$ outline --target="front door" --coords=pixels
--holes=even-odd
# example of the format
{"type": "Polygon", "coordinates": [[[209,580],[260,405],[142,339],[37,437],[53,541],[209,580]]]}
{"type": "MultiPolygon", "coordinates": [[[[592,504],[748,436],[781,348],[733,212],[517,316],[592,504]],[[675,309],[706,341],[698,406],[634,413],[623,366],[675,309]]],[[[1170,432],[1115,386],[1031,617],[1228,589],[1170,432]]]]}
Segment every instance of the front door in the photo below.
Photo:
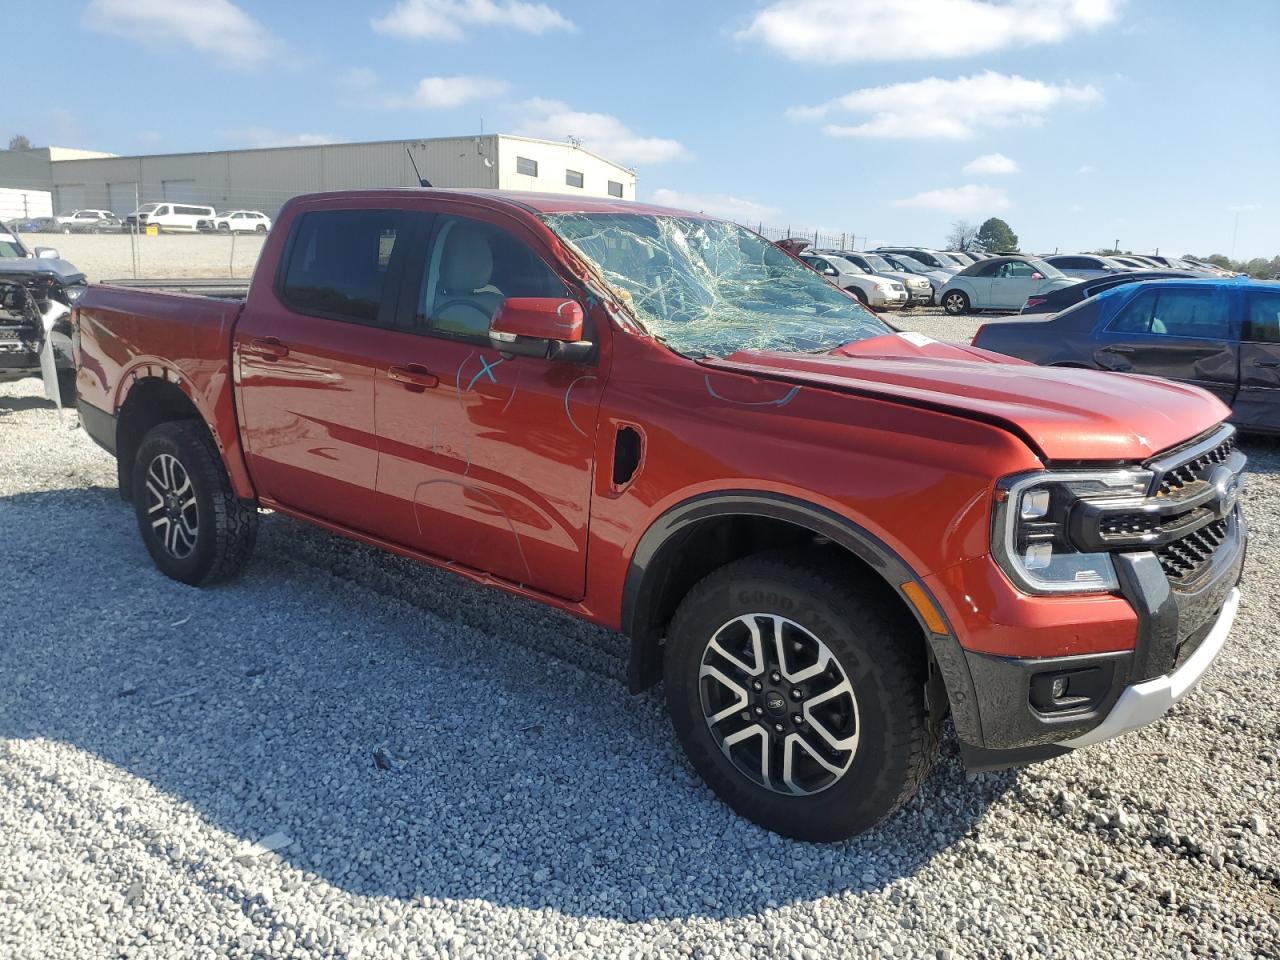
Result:
{"type": "Polygon", "coordinates": [[[991,308],[1015,310],[1020,309],[1028,298],[1039,290],[1044,281],[1044,277],[1025,261],[1008,261],[999,266],[991,283],[988,302],[991,308]]]}
{"type": "Polygon", "coordinates": [[[504,297],[578,297],[537,252],[538,238],[484,221],[479,211],[474,218],[442,213],[435,215],[429,239],[415,250],[402,285],[399,332],[387,338],[375,364],[376,425],[380,450],[378,480],[380,535],[417,550],[568,599],[583,597],[597,411],[605,379],[596,365],[526,357],[503,358],[489,345],[489,322],[504,297]]]}
{"type": "Polygon", "coordinates": [[[276,297],[256,299],[237,323],[234,345],[238,409],[248,465],[258,492],[278,503],[341,525],[363,530],[374,495],[377,467],[372,346],[393,314],[398,265],[408,216],[394,208],[303,211],[294,221],[284,252],[285,265],[276,297]]]}
{"type": "Polygon", "coordinates": [[[1240,385],[1234,408],[1233,420],[1241,426],[1272,432],[1280,431],[1280,291],[1246,290],[1244,294],[1244,319],[1240,349],[1240,385]]]}
{"type": "Polygon", "coordinates": [[[1102,369],[1154,375],[1206,388],[1230,407],[1236,398],[1239,345],[1231,318],[1231,299],[1221,286],[1173,286],[1161,283],[1140,291],[1127,302],[1095,337],[1093,360],[1102,369]]]}

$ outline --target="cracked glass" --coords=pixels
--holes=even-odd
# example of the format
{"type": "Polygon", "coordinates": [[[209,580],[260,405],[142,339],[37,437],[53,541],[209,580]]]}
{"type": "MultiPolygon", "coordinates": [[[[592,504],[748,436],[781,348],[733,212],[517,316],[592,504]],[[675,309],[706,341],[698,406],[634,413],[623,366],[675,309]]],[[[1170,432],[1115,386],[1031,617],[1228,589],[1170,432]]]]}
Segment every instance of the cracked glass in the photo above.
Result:
{"type": "Polygon", "coordinates": [[[608,213],[546,214],[543,221],[582,256],[647,331],[676,352],[695,357],[723,357],[741,350],[824,352],[848,343],[894,332],[853,298],[758,235],[732,223],[690,217],[608,213]]]}

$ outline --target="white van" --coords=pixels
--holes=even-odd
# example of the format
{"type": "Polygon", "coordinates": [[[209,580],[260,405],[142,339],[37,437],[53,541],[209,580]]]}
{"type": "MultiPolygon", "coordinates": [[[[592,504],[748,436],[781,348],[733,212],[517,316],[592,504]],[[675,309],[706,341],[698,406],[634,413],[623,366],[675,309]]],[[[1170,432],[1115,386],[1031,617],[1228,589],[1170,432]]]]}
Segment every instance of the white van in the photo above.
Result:
{"type": "Polygon", "coordinates": [[[150,225],[156,225],[161,232],[196,232],[200,220],[211,219],[216,215],[213,207],[164,202],[144,204],[126,218],[126,223],[132,226],[136,224],[140,230],[150,225]]]}

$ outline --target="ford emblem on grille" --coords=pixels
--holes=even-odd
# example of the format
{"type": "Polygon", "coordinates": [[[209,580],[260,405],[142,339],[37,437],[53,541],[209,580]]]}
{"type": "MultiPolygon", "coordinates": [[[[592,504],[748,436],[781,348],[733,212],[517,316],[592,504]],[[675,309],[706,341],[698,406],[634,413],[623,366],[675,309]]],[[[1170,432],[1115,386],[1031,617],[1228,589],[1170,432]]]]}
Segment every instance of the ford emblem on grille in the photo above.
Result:
{"type": "Polygon", "coordinates": [[[1218,515],[1224,517],[1230,515],[1234,509],[1238,499],[1240,490],[1240,479],[1228,466],[1222,465],[1215,468],[1210,476],[1209,481],[1215,492],[1213,504],[1218,515]]]}

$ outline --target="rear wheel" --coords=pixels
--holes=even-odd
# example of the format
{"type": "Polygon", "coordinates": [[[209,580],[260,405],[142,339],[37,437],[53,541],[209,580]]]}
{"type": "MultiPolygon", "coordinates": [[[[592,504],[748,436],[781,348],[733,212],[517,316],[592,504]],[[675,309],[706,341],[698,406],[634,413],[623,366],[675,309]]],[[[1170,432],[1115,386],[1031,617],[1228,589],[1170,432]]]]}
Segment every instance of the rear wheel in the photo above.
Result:
{"type": "Polygon", "coordinates": [[[258,224],[255,228],[255,232],[261,234],[267,233],[267,227],[262,224],[258,224]]]}
{"type": "Polygon", "coordinates": [[[948,315],[956,316],[970,312],[970,299],[963,291],[954,290],[946,293],[942,299],[943,308],[948,315]]]}
{"type": "Polygon", "coordinates": [[[762,554],[740,560],[712,574],[693,588],[677,610],[669,631],[665,657],[665,689],[674,728],[691,762],[710,786],[733,810],[770,830],[804,841],[837,841],[869,829],[890,815],[913,794],[931,765],[936,745],[926,712],[924,663],[917,628],[848,582],[848,572],[819,564],[800,554],[762,554]]]}
{"type": "Polygon", "coordinates": [[[189,420],[159,424],[142,439],[134,465],[132,497],[140,533],[157,567],[169,577],[195,586],[227,580],[239,572],[252,553],[257,531],[257,508],[236,499],[221,459],[203,422],[189,420]]]}

